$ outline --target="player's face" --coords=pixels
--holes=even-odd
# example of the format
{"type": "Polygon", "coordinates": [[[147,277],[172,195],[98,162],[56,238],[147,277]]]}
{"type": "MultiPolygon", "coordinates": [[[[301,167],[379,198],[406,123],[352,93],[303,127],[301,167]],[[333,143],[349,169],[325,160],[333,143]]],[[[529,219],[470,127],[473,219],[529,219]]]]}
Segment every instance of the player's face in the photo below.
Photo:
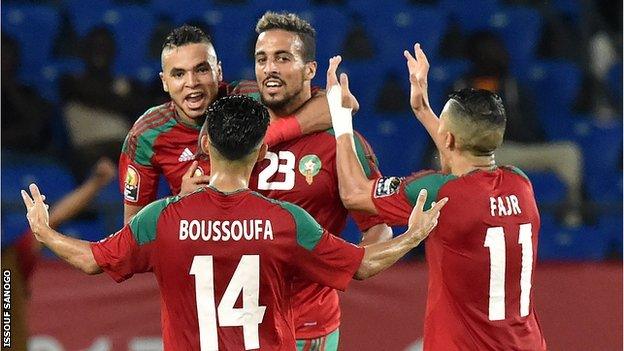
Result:
{"type": "Polygon", "coordinates": [[[316,62],[305,62],[302,56],[303,44],[298,35],[284,30],[270,30],[262,33],[258,36],[255,49],[255,69],[256,77],[263,103],[272,110],[292,110],[297,108],[309,98],[310,90],[310,82],[316,72],[316,62]]]}
{"type": "Polygon", "coordinates": [[[218,90],[218,85],[222,78],[220,63],[217,60],[216,52],[211,44],[203,43],[194,43],[163,51],[162,59],[163,71],[160,75],[163,83],[163,89],[168,92],[176,107],[177,111],[181,118],[188,120],[194,120],[203,116],[209,105],[217,98],[218,90]]]}

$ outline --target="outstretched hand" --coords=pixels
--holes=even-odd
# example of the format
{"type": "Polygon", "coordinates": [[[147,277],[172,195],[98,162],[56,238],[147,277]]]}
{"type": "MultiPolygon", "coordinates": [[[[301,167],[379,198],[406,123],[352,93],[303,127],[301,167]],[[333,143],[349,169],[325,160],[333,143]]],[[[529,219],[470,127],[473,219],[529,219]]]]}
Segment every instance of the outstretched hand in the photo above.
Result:
{"type": "Polygon", "coordinates": [[[329,107],[334,133],[336,138],[345,134],[353,134],[352,117],[352,111],[354,107],[359,108],[357,101],[351,93],[349,89],[348,78],[346,74],[340,74],[340,83],[336,74],[338,66],[342,60],[340,56],[335,56],[329,59],[329,65],[327,73],[327,100],[329,107]]]}
{"type": "Polygon", "coordinates": [[[414,44],[414,56],[407,50],[404,51],[404,55],[407,61],[406,61],[409,73],[410,87],[410,103],[413,110],[417,112],[430,108],[427,89],[428,85],[428,73],[430,66],[425,54],[421,48],[419,43],[414,44]]]}
{"type": "Polygon", "coordinates": [[[339,85],[341,89],[341,97],[342,107],[352,109],[353,112],[357,112],[359,109],[359,103],[354,95],[350,92],[349,85],[348,77],[346,73],[341,73],[339,81],[337,74],[337,69],[342,60],[340,55],[332,57],[329,61],[329,65],[327,73],[327,80],[326,91],[329,92],[330,88],[335,85],[339,85]]]}
{"type": "Polygon", "coordinates": [[[93,168],[92,171],[92,178],[97,181],[100,186],[104,186],[108,184],[114,178],[117,173],[116,167],[114,163],[110,159],[106,157],[101,157],[93,168]]]}
{"type": "Polygon", "coordinates": [[[37,240],[41,241],[40,236],[43,230],[49,229],[49,211],[48,213],[49,206],[43,202],[45,201],[45,196],[41,194],[37,186],[34,183],[29,186],[30,196],[25,190],[21,190],[22,197],[27,210],[27,218],[32,231],[37,240]]]}
{"type": "Polygon", "coordinates": [[[437,226],[441,208],[447,203],[448,199],[446,197],[437,202],[438,203],[433,202],[431,207],[428,211],[423,211],[427,196],[427,189],[422,189],[419,194],[417,201],[413,209],[408,222],[408,231],[418,233],[417,238],[420,242],[429,235],[429,233],[437,226]]]}

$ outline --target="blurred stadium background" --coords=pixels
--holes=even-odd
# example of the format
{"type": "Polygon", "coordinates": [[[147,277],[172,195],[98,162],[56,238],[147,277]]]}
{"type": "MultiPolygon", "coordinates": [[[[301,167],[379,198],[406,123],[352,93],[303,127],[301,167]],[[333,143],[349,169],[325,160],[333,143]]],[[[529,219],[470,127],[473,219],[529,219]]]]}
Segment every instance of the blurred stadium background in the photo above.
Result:
{"type": "MultiPolygon", "coordinates": [[[[2,41],[2,248],[9,246],[27,227],[18,190],[35,180],[52,203],[74,188],[86,175],[90,156],[112,152],[84,140],[86,135],[98,138],[96,122],[76,126],[70,109],[76,101],[118,117],[128,126],[147,108],[167,100],[159,80],[161,41],[170,29],[185,22],[202,26],[213,38],[227,80],[253,79],[254,23],[265,10],[286,10],[300,14],[317,28],[317,85],[323,87],[328,57],[341,53],[344,58],[343,70],[350,74],[351,85],[362,106],[354,122],[376,151],[384,175],[404,175],[432,164],[432,147],[428,137],[409,110],[409,84],[402,52],[420,41],[431,62],[429,85],[431,102],[436,112],[441,110],[447,92],[468,76],[474,78],[478,59],[472,49],[485,31],[501,39],[508,54],[503,74],[528,93],[516,105],[537,122],[543,143],[569,142],[578,146],[582,156],[582,205],[577,208],[579,217],[569,222],[568,184],[551,170],[529,172],[543,217],[535,289],[547,339],[552,350],[621,350],[622,340],[622,3],[618,1],[560,0],[395,0],[305,0],[301,1],[189,0],[91,0],[3,1],[1,11],[2,41]],[[111,53],[110,70],[96,73],[89,71],[94,61],[111,53]],[[16,114],[26,103],[32,110],[24,115],[16,114]],[[110,34],[112,42],[102,38],[102,31],[110,34]]],[[[116,285],[104,277],[83,277],[47,256],[33,277],[30,321],[35,350],[158,350],[158,296],[150,277],[135,277],[128,284],[116,285]]],[[[354,284],[352,291],[344,295],[343,346],[345,350],[407,349],[421,337],[426,275],[420,250],[402,265],[370,282],[354,284]]],[[[122,226],[122,201],[116,180],[103,191],[87,212],[60,229],[85,240],[98,240],[122,226]]],[[[353,241],[359,239],[354,225],[349,224],[344,236],[353,241]]],[[[105,139],[117,152],[122,140],[105,139]]],[[[167,195],[166,183],[161,182],[161,195],[167,195]]]]}

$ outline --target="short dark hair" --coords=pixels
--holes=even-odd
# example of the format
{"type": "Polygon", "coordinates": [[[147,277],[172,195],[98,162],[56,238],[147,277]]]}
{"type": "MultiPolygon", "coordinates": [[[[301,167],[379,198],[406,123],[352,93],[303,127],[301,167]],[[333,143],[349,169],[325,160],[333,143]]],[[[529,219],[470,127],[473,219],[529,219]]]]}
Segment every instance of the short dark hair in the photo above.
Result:
{"type": "Polygon", "coordinates": [[[490,91],[482,89],[466,88],[455,91],[449,95],[453,115],[462,130],[457,132],[462,135],[463,147],[474,154],[480,156],[492,154],[496,148],[502,144],[504,132],[506,124],[506,115],[502,100],[498,95],[490,91]]]}
{"type": "Polygon", "coordinates": [[[263,105],[249,97],[241,95],[233,95],[220,98],[210,105],[206,113],[206,119],[203,126],[202,135],[207,133],[210,139],[212,146],[227,159],[232,161],[239,160],[248,155],[256,148],[264,136],[266,132],[269,122],[269,114],[267,110],[263,105]]]}
{"type": "Polygon", "coordinates": [[[297,34],[303,43],[303,50],[302,55],[304,60],[307,62],[315,61],[316,51],[316,32],[310,23],[293,13],[288,13],[284,12],[280,13],[268,11],[258,20],[256,27],[256,32],[259,34],[269,30],[276,29],[283,30],[297,34]]]}
{"type": "Polygon", "coordinates": [[[189,44],[202,43],[211,43],[211,38],[203,31],[200,28],[186,24],[183,25],[172,30],[167,36],[164,41],[162,49],[167,49],[181,46],[189,44]]]}

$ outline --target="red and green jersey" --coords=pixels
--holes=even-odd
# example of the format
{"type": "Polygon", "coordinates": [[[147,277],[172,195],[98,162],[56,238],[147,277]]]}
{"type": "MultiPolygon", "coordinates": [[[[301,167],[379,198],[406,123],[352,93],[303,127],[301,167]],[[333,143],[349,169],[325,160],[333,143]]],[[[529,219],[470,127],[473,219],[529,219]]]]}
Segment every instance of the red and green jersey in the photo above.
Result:
{"type": "MultiPolygon", "coordinates": [[[[258,163],[251,177],[250,187],[271,198],[294,203],[302,207],[325,228],[332,233],[338,234],[344,229],[348,212],[343,205],[339,195],[336,165],[336,142],[332,129],[325,132],[311,134],[270,147],[264,160],[258,163]]],[[[296,317],[297,339],[315,338],[326,335],[338,328],[340,321],[340,313],[338,296],[335,290],[299,278],[295,284],[296,293],[293,302],[296,317]]],[[[375,157],[370,147],[357,132],[355,140],[357,154],[364,169],[371,178],[380,176],[375,157]]],[[[354,218],[361,229],[365,230],[382,222],[378,217],[354,213],[354,218]]]]}
{"type": "Polygon", "coordinates": [[[449,200],[442,210],[438,225],[426,240],[426,255],[428,263],[429,278],[423,350],[545,350],[546,346],[534,306],[532,286],[533,274],[536,264],[540,219],[531,184],[525,174],[515,167],[499,167],[492,171],[474,171],[460,177],[426,170],[406,178],[381,178],[377,180],[371,196],[380,216],[391,224],[406,225],[421,188],[429,190],[425,209],[429,208],[432,202],[448,196],[449,200]]]}
{"type": "MultiPolygon", "coordinates": [[[[120,157],[119,168],[119,184],[125,203],[131,205],[144,206],[156,199],[160,174],[164,175],[173,194],[179,194],[183,174],[187,171],[195,157],[198,146],[198,137],[201,126],[189,125],[182,122],[177,114],[174,103],[170,102],[149,109],[137,120],[125,139],[120,157]]],[[[226,84],[222,83],[219,87],[219,97],[233,94],[244,94],[259,101],[260,97],[255,82],[243,81],[239,83],[226,84]]],[[[199,172],[206,174],[210,171],[208,159],[199,158],[199,172]]],[[[271,139],[266,141],[271,144],[271,139]]]]}
{"type": "Polygon", "coordinates": [[[295,330],[292,312],[293,280],[295,276],[339,289],[344,290],[360,265],[365,250],[329,234],[308,214],[297,205],[268,199],[248,189],[226,195],[209,187],[186,196],[165,198],[152,203],[140,211],[122,230],[98,243],[92,244],[92,251],[98,265],[114,279],[120,282],[142,272],[154,272],[161,292],[161,308],[164,350],[295,350],[295,330]]]}

